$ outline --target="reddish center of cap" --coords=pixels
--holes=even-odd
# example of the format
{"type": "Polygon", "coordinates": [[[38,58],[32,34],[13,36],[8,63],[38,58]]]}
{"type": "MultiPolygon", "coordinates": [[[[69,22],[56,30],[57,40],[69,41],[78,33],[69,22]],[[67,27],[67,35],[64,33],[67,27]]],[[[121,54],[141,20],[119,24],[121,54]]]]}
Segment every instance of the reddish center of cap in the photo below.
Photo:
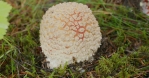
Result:
{"type": "Polygon", "coordinates": [[[148,3],[149,1],[147,0],[145,0],[143,1],[148,3]]]}
{"type": "Polygon", "coordinates": [[[78,38],[83,40],[84,38],[84,34],[86,30],[86,27],[87,25],[82,26],[78,23],[80,22],[84,22],[82,20],[82,16],[80,16],[81,12],[77,13],[76,14],[74,10],[74,13],[69,15],[70,17],[69,16],[69,21],[67,22],[65,22],[65,24],[63,28],[67,27],[68,25],[69,27],[69,29],[77,33],[75,35],[74,37],[78,37],[78,38]],[[73,17],[75,14],[76,18],[73,17]],[[68,24],[71,23],[71,25],[68,24]]]}

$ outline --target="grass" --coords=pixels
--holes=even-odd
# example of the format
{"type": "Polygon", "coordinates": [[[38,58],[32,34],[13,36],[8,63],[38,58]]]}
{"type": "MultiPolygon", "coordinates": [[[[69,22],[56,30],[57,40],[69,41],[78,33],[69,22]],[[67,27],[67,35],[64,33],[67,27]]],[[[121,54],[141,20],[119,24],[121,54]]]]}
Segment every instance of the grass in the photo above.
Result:
{"type": "MultiPolygon", "coordinates": [[[[92,63],[88,62],[83,62],[70,65],[63,67],[65,68],[60,68],[52,70],[46,68],[44,59],[45,59],[44,55],[43,55],[40,47],[39,36],[39,25],[43,15],[48,8],[58,3],[62,2],[66,2],[69,0],[58,0],[51,2],[48,0],[15,0],[17,1],[5,0],[13,6],[13,8],[8,18],[10,22],[10,25],[7,34],[4,39],[0,41],[0,77],[5,78],[44,78],[42,77],[51,78],[59,78],[63,77],[74,78],[107,78],[116,77],[120,78],[139,77],[147,77],[149,70],[149,27],[149,23],[148,16],[144,15],[139,11],[134,8],[126,7],[121,5],[117,5],[110,3],[106,3],[102,0],[76,0],[74,1],[82,3],[88,5],[92,10],[99,23],[103,37],[101,46],[93,58],[95,59],[92,63]]],[[[71,2],[75,0],[70,0],[71,2]]]]}

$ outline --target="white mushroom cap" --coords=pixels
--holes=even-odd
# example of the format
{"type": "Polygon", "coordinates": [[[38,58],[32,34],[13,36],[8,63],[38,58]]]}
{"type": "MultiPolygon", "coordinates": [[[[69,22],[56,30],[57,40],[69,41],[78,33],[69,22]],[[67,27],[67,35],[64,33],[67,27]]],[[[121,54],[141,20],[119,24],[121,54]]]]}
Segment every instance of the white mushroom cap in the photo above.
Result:
{"type": "Polygon", "coordinates": [[[70,64],[74,62],[74,57],[77,63],[78,62],[88,60],[91,58],[100,46],[101,44],[101,40],[102,36],[100,31],[100,27],[98,25],[98,21],[97,23],[96,19],[92,13],[92,12],[87,6],[80,3],[71,2],[67,2],[65,3],[61,3],[54,6],[48,9],[43,17],[42,21],[41,19],[40,30],[40,41],[42,50],[46,57],[47,57],[46,60],[47,61],[51,62],[46,65],[51,68],[51,69],[59,67],[60,65],[63,66],[67,63],[68,64],[70,64]]]}
{"type": "Polygon", "coordinates": [[[149,15],[149,0],[143,0],[140,2],[140,6],[142,7],[142,12],[148,15],[149,15]]]}

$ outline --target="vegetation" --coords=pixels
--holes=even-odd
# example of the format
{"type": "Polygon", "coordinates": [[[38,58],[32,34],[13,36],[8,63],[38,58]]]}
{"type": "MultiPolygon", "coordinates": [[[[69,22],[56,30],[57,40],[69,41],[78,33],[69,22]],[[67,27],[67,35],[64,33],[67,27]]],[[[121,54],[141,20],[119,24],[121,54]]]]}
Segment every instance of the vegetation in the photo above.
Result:
{"type": "Polygon", "coordinates": [[[105,78],[118,78],[141,77],[148,77],[149,71],[149,21],[148,19],[149,17],[132,7],[128,7],[112,3],[107,3],[102,0],[70,0],[71,1],[80,2],[87,5],[92,9],[93,13],[97,19],[101,28],[102,36],[103,34],[102,44],[97,53],[95,54],[93,62],[85,62],[77,63],[60,68],[52,70],[48,69],[46,66],[45,58],[40,47],[39,36],[39,29],[40,21],[43,15],[48,8],[58,3],[63,2],[67,2],[68,0],[31,0],[14,0],[16,1],[8,0],[3,0],[12,5],[12,9],[8,18],[10,24],[4,39],[0,41],[0,77],[5,78],[44,78],[42,77],[49,78],[60,78],[64,77],[69,78],[100,78],[98,77],[105,78]]]}

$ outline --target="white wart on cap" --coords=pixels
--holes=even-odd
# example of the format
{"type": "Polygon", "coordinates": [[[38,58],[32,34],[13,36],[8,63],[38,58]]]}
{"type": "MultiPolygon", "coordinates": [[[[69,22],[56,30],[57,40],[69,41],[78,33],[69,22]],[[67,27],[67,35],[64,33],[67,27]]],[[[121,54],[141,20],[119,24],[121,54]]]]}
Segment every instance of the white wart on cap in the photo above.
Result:
{"type": "Polygon", "coordinates": [[[75,57],[76,62],[78,62],[88,60],[91,58],[100,46],[101,44],[102,34],[101,36],[100,28],[96,19],[92,13],[92,12],[87,6],[80,3],[72,2],[68,2],[64,3],[61,3],[54,6],[48,9],[43,17],[42,21],[41,19],[40,30],[40,41],[42,50],[46,57],[46,61],[51,62],[46,65],[52,69],[60,66],[64,66],[66,63],[69,64],[73,63],[75,57]]]}

